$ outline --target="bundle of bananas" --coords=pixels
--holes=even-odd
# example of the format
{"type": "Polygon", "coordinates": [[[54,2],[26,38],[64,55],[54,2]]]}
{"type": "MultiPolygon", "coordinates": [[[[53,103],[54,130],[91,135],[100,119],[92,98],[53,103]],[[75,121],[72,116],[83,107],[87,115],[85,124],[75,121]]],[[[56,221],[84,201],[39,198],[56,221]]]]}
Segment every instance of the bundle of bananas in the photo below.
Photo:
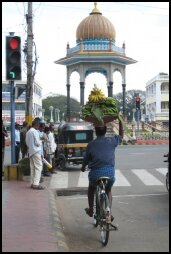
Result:
{"type": "Polygon", "coordinates": [[[88,98],[89,102],[94,102],[96,103],[104,100],[105,98],[105,96],[102,90],[95,85],[97,84],[94,84],[94,87],[91,92],[88,98]]]}
{"type": "Polygon", "coordinates": [[[111,116],[111,117],[107,119],[116,119],[118,116],[118,110],[117,101],[112,97],[105,97],[105,96],[101,89],[97,88],[97,87],[95,84],[94,87],[90,94],[88,98],[88,103],[87,103],[83,106],[82,107],[82,117],[83,119],[88,121],[93,122],[97,121],[103,124],[105,122],[106,116],[111,116]]]}

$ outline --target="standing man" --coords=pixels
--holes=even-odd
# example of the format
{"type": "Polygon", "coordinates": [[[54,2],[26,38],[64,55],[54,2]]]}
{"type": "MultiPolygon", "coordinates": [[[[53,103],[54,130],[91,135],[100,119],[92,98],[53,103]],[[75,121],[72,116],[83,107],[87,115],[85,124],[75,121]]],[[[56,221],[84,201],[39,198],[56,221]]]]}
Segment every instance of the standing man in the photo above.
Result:
{"type": "Polygon", "coordinates": [[[43,190],[44,188],[43,186],[39,185],[41,176],[42,168],[43,164],[42,163],[42,143],[40,139],[39,133],[38,131],[40,123],[39,121],[33,120],[32,125],[32,126],[28,131],[26,134],[26,144],[27,144],[30,161],[31,177],[31,187],[32,189],[43,190]]]}
{"type": "Polygon", "coordinates": [[[22,156],[22,160],[27,154],[27,150],[26,139],[26,133],[28,129],[28,124],[25,120],[23,123],[23,126],[20,132],[20,143],[22,156]]]}
{"type": "Polygon", "coordinates": [[[19,124],[17,123],[15,123],[15,153],[16,163],[18,163],[20,155],[20,135],[19,124]]]}
{"type": "Polygon", "coordinates": [[[3,123],[3,119],[2,122],[2,176],[4,173],[4,161],[5,147],[5,137],[9,137],[8,136],[7,132],[3,123]]]}

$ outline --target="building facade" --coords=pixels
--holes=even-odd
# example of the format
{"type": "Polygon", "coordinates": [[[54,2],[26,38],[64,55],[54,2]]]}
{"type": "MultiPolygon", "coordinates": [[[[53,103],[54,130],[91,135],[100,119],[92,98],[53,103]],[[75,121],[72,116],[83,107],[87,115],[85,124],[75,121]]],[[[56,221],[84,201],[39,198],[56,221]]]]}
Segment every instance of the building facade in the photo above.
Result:
{"type": "Polygon", "coordinates": [[[149,121],[155,121],[160,122],[166,125],[168,125],[169,121],[169,75],[165,73],[162,72],[150,80],[146,83],[146,117],[147,117],[149,121]]]}
{"type": "MultiPolygon", "coordinates": [[[[11,123],[11,112],[10,93],[10,86],[8,81],[2,81],[2,118],[5,123],[9,126],[11,123]]],[[[38,83],[34,81],[33,84],[33,107],[32,116],[33,118],[38,117],[42,117],[42,88],[38,83]]],[[[15,100],[15,122],[18,122],[21,126],[24,120],[25,122],[26,97],[26,93],[25,91],[16,99],[15,100]]],[[[14,86],[20,86],[24,88],[27,82],[28,81],[14,81],[14,86]]]]}

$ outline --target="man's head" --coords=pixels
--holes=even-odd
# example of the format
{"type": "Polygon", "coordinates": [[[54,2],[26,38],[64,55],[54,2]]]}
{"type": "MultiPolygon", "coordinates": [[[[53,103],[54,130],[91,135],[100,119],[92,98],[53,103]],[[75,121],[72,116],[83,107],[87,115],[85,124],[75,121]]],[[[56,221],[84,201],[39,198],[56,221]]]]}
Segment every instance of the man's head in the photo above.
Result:
{"type": "Polygon", "coordinates": [[[39,128],[40,122],[35,119],[32,121],[32,127],[38,130],[39,128]]]}
{"type": "Polygon", "coordinates": [[[18,130],[19,130],[20,125],[16,122],[15,125],[15,129],[18,130]]]}
{"type": "Polygon", "coordinates": [[[106,134],[107,128],[106,126],[96,126],[95,128],[96,136],[102,136],[106,134]]]}
{"type": "Polygon", "coordinates": [[[40,121],[39,129],[42,133],[43,132],[45,128],[45,123],[41,122],[40,121]]]}
{"type": "Polygon", "coordinates": [[[28,126],[28,122],[26,121],[23,122],[23,127],[27,127],[28,126]]]}

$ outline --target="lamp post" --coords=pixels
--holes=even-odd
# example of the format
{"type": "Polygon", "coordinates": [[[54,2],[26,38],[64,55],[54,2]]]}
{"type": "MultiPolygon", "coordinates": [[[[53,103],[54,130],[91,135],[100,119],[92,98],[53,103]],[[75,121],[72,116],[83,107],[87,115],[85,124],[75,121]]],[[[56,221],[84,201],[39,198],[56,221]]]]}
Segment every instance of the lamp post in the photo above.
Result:
{"type": "Polygon", "coordinates": [[[133,116],[132,127],[133,135],[133,139],[136,139],[135,132],[135,123],[136,125],[135,119],[135,115],[134,117],[136,110],[134,107],[132,111],[133,111],[133,116]]]}
{"type": "Polygon", "coordinates": [[[57,115],[56,119],[57,121],[58,124],[60,122],[59,117],[60,110],[57,108],[55,108],[55,112],[57,115]]]}
{"type": "Polygon", "coordinates": [[[52,106],[50,106],[49,109],[51,113],[50,122],[51,123],[53,123],[54,122],[53,117],[53,111],[54,107],[52,106]]]}

